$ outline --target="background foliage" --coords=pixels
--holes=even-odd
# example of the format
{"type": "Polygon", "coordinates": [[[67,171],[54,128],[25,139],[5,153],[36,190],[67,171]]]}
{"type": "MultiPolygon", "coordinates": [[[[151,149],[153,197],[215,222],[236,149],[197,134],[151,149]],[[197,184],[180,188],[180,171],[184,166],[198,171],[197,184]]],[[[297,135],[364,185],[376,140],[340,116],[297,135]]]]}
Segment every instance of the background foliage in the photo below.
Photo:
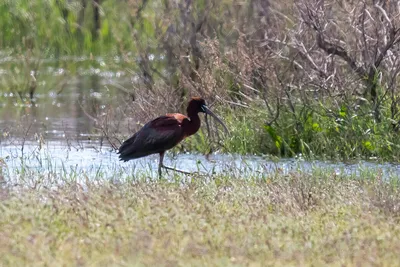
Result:
{"type": "MultiPolygon", "coordinates": [[[[231,137],[219,142],[225,151],[244,153],[270,153],[281,156],[301,155],[334,158],[379,157],[391,160],[397,160],[399,116],[397,81],[400,67],[399,53],[400,31],[398,1],[310,1],[300,0],[285,2],[258,0],[241,1],[231,0],[178,0],[151,1],[63,0],[13,1],[7,0],[0,3],[0,49],[3,58],[11,57],[17,59],[1,63],[12,73],[0,80],[2,90],[15,91],[20,95],[34,95],[38,86],[37,81],[44,59],[52,59],[55,65],[62,65],[72,73],[80,70],[73,66],[79,61],[102,68],[128,70],[133,77],[131,87],[124,90],[127,95],[123,103],[110,107],[109,117],[119,121],[124,116],[142,121],[166,111],[177,110],[184,112],[188,98],[193,95],[203,95],[226,119],[232,132],[231,137]]],[[[199,136],[185,145],[187,149],[208,150],[210,145],[199,136]]],[[[121,130],[109,120],[98,127],[112,136],[118,136],[121,130]]]]}

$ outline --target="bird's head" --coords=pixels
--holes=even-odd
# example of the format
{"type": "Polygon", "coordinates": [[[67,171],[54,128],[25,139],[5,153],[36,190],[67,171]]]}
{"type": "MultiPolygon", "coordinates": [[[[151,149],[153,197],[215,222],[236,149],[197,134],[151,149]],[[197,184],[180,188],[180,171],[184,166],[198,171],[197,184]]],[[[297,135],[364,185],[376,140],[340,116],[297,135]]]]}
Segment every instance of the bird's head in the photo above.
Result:
{"type": "Polygon", "coordinates": [[[207,107],[206,103],[204,99],[199,97],[192,97],[190,101],[189,102],[187,109],[188,114],[198,113],[203,112],[201,113],[205,113],[205,108],[203,107],[207,107]]]}
{"type": "Polygon", "coordinates": [[[193,97],[190,101],[187,108],[187,112],[190,117],[190,114],[204,113],[209,115],[213,117],[216,121],[222,125],[224,129],[227,133],[229,132],[227,128],[220,118],[211,111],[206,104],[205,100],[203,98],[197,97],[193,97]]]}

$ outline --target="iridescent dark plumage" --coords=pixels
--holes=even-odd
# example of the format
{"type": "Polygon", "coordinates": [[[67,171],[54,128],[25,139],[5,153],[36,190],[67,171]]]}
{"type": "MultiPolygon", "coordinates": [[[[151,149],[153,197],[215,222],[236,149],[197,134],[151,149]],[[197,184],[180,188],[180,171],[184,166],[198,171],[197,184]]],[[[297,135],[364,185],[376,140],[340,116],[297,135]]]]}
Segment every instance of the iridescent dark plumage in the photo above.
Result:
{"type": "Polygon", "coordinates": [[[160,176],[162,167],[169,169],[173,169],[163,165],[163,159],[165,151],[174,147],[185,138],[194,134],[200,129],[200,119],[198,113],[200,112],[208,114],[214,117],[218,122],[222,124],[226,131],[227,131],[226,127],[218,117],[210,111],[206,105],[205,100],[201,98],[195,97],[190,100],[187,109],[188,116],[178,113],[166,114],[165,116],[161,116],[147,123],[137,132],[123,143],[119,149],[119,156],[120,160],[125,161],[138,158],[157,153],[160,154],[160,159],[158,171],[160,176]]]}

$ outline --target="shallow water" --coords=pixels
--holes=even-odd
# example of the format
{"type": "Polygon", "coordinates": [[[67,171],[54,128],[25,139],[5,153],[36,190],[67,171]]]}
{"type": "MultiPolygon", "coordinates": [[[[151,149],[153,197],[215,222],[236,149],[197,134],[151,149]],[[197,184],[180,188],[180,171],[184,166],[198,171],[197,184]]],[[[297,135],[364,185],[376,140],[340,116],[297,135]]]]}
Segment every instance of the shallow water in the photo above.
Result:
{"type": "MultiPolygon", "coordinates": [[[[112,148],[104,146],[100,149],[89,142],[81,142],[79,146],[68,147],[57,141],[52,141],[40,145],[36,143],[28,142],[24,144],[24,148],[11,145],[0,146],[0,156],[3,160],[3,172],[9,178],[29,174],[42,174],[46,173],[59,174],[66,178],[74,176],[79,180],[84,176],[93,179],[118,179],[142,177],[156,178],[159,155],[152,155],[147,157],[126,162],[119,161],[118,156],[112,148]]],[[[330,172],[334,175],[344,174],[354,176],[371,173],[384,177],[398,177],[400,173],[400,165],[386,163],[381,164],[362,161],[352,164],[318,161],[308,161],[297,159],[282,159],[278,161],[269,160],[262,157],[221,154],[214,154],[209,157],[199,154],[177,154],[167,153],[164,163],[168,166],[191,172],[196,172],[208,177],[212,174],[232,174],[232,176],[241,177],[265,178],[276,173],[287,174],[291,172],[299,172],[312,173],[322,169],[326,172],[330,172]]],[[[170,170],[167,175],[172,176],[170,170]]]]}
{"type": "MultiPolygon", "coordinates": [[[[28,100],[27,96],[17,97],[12,93],[0,89],[0,161],[3,172],[9,178],[25,175],[27,171],[34,173],[62,173],[69,177],[86,175],[92,177],[115,179],[116,175],[120,177],[134,177],[141,173],[153,177],[157,177],[158,154],[125,163],[119,161],[116,152],[96,135],[94,122],[87,113],[100,114],[106,105],[117,105],[121,99],[128,95],[119,88],[131,88],[133,76],[122,70],[104,70],[93,66],[79,67],[79,60],[74,59],[79,71],[72,75],[65,69],[49,61],[41,70],[41,81],[32,103],[28,100]]],[[[165,159],[165,164],[173,167],[192,172],[199,172],[208,176],[214,173],[230,173],[244,176],[263,177],[277,172],[286,173],[293,171],[313,172],[315,169],[322,168],[335,174],[345,173],[351,175],[359,175],[366,172],[380,173],[384,176],[400,176],[400,165],[386,163],[360,162],[352,164],[317,161],[307,161],[296,159],[282,159],[278,161],[272,161],[262,157],[216,154],[207,158],[203,155],[195,154],[187,154],[173,155],[169,152],[165,159]]],[[[8,77],[10,71],[1,64],[8,61],[0,61],[0,78],[8,77]]],[[[96,65],[102,65],[102,58],[96,60],[96,65]]]]}
{"type": "MultiPolygon", "coordinates": [[[[22,99],[14,92],[3,92],[0,85],[0,129],[3,133],[8,131],[12,137],[20,138],[31,137],[37,134],[41,134],[47,140],[65,140],[66,136],[71,139],[84,140],[93,135],[94,129],[94,121],[92,117],[105,111],[107,105],[117,105],[127,94],[115,88],[129,88],[131,85],[130,78],[117,71],[111,72],[83,71],[76,75],[72,75],[59,81],[55,73],[53,76],[47,75],[42,82],[44,84],[37,90],[31,103],[28,95],[23,95],[22,99]]],[[[5,136],[0,136],[0,140],[5,136]]]]}

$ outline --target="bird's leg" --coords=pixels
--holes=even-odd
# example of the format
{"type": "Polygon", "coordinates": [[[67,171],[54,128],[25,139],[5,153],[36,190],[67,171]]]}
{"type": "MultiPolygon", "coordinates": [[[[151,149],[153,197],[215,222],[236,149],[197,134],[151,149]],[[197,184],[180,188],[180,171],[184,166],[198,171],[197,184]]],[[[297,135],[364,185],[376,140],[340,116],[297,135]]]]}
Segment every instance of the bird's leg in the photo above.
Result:
{"type": "Polygon", "coordinates": [[[177,169],[166,166],[163,164],[164,154],[166,152],[161,152],[160,155],[159,167],[158,168],[159,178],[161,179],[162,174],[161,172],[161,168],[165,168],[166,170],[170,170],[178,172],[184,174],[188,175],[193,174],[195,173],[192,173],[177,169]]]}
{"type": "Polygon", "coordinates": [[[162,175],[161,168],[163,167],[163,163],[164,153],[166,152],[161,152],[160,155],[160,157],[158,169],[159,179],[163,178],[162,177],[162,175]]]}

